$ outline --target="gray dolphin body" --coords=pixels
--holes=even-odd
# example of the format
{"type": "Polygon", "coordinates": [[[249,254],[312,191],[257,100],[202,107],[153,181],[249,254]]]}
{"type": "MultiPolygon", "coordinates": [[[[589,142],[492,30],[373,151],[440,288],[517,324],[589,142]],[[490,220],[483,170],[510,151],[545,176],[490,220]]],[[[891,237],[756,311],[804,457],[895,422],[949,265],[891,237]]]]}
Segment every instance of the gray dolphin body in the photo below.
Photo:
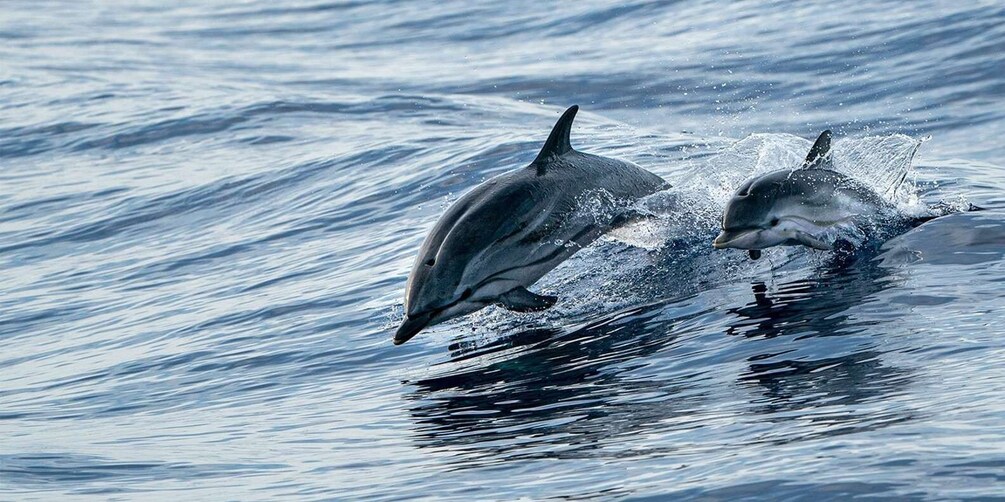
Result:
{"type": "Polygon", "coordinates": [[[821,250],[831,250],[834,244],[833,236],[843,228],[860,224],[875,217],[897,214],[894,206],[863,184],[830,169],[830,131],[824,131],[814,144],[802,167],[795,170],[779,170],[746,181],[727,204],[722,221],[722,231],[712,244],[717,248],[735,248],[748,250],[751,258],[759,258],[761,249],[782,245],[802,245],[821,250]]]}
{"type": "Polygon", "coordinates": [[[578,152],[570,145],[570,131],[578,106],[572,106],[559,119],[536,159],[526,167],[497,176],[479,185],[456,201],[437,222],[421,247],[406,286],[405,317],[394,337],[395,345],[404,343],[427,326],[476,311],[492,304],[499,304],[508,309],[521,312],[546,309],[557,301],[556,297],[535,294],[525,289],[559,264],[615,226],[625,215],[617,214],[602,218],[584,218],[580,206],[583,198],[593,192],[606,192],[605,196],[618,200],[633,201],[667,187],[663,179],[629,162],[578,152]]]}

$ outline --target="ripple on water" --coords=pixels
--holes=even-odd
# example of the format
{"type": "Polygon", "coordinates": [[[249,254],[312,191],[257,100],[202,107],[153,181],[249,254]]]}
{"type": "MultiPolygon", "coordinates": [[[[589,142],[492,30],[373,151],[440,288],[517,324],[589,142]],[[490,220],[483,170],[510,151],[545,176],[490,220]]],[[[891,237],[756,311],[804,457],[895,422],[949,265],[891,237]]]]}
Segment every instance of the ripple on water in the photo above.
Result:
{"type": "Polygon", "coordinates": [[[46,6],[18,0],[5,3],[0,79],[0,432],[0,485],[15,498],[150,498],[178,492],[191,499],[612,498],[989,498],[1001,493],[1005,430],[1002,425],[1003,223],[1002,171],[1004,10],[997,5],[920,3],[826,6],[720,2],[568,4],[547,13],[527,2],[466,3],[272,2],[46,6]],[[534,286],[562,300],[548,312],[518,315],[494,308],[432,328],[400,348],[390,345],[407,273],[425,233],[449,203],[484,179],[530,162],[562,108],[582,105],[572,141],[579,150],[632,160],[667,178],[674,187],[643,202],[657,217],[583,250],[534,286]],[[923,202],[973,203],[987,210],[938,218],[841,259],[800,249],[771,249],[758,261],[710,248],[726,198],[748,176],[801,163],[811,136],[833,128],[837,167],[911,210],[923,202]]]}

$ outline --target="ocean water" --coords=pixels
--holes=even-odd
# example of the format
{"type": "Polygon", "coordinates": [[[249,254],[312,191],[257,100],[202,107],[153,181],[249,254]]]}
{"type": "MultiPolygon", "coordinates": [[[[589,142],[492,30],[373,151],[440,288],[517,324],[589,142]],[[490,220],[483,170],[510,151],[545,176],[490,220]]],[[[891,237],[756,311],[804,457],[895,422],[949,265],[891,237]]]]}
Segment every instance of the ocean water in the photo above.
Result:
{"type": "Polygon", "coordinates": [[[1000,2],[455,2],[193,1],[84,2],[11,0],[0,3],[0,500],[700,499],[992,498],[1005,496],[1005,117],[1005,9],[1000,2]],[[572,134],[577,149],[634,161],[666,178],[674,187],[647,202],[670,208],[663,217],[587,247],[534,286],[561,299],[549,312],[517,315],[494,307],[430,329],[398,348],[390,343],[401,312],[406,277],[422,239],[449,203],[486,178],[529,163],[561,111],[574,103],[583,107],[572,134]],[[817,133],[834,129],[837,166],[882,190],[906,176],[888,195],[906,210],[943,201],[986,209],[936,219],[860,251],[850,262],[805,249],[771,249],[758,261],[710,247],[728,193],[749,175],[797,163],[817,133]]]}

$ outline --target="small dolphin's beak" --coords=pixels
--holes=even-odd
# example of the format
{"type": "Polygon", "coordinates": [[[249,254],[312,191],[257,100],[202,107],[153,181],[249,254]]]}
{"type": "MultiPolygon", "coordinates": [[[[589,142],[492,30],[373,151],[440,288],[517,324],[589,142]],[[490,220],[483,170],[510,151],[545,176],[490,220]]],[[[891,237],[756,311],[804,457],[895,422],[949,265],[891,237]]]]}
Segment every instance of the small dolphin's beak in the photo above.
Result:
{"type": "Polygon", "coordinates": [[[397,330],[393,339],[394,345],[401,345],[413,337],[428,325],[432,316],[431,312],[413,317],[406,316],[397,330]]]}
{"type": "Polygon", "coordinates": [[[730,241],[734,240],[738,236],[738,232],[731,232],[724,230],[714,239],[713,243],[713,247],[717,249],[724,249],[730,247],[729,245],[730,241]]]}
{"type": "Polygon", "coordinates": [[[758,249],[761,247],[757,245],[758,237],[762,230],[758,228],[748,228],[750,229],[730,230],[723,230],[716,238],[713,242],[713,246],[717,249],[735,248],[738,249],[758,249]]]}

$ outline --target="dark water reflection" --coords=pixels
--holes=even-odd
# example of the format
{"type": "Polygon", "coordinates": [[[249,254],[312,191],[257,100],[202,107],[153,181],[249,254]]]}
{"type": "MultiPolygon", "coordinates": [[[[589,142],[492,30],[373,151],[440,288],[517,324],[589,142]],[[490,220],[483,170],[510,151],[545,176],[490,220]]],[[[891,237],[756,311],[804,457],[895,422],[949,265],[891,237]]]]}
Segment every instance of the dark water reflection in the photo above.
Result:
{"type": "Polygon", "coordinates": [[[785,335],[794,335],[798,337],[840,335],[860,332],[870,327],[869,323],[854,320],[847,312],[853,307],[867,302],[878,293],[897,285],[899,280],[891,273],[891,269],[882,267],[873,259],[876,254],[873,250],[867,250],[854,257],[833,259],[824,264],[823,270],[817,275],[780,284],[775,291],[769,292],[768,286],[762,281],[753,282],[751,286],[754,301],[742,307],[729,310],[739,319],[731,324],[726,333],[755,337],[770,338],[785,335]]]}
{"type": "Polygon", "coordinates": [[[873,249],[852,258],[833,261],[817,276],[783,283],[772,292],[763,281],[752,283],[753,302],[729,311],[739,318],[728,327],[727,334],[748,337],[753,344],[763,341],[772,347],[748,358],[749,372],[739,378],[744,384],[758,387],[761,397],[753,401],[752,412],[769,415],[771,421],[809,420],[826,426],[818,435],[833,435],[868,430],[907,420],[912,417],[912,411],[904,408],[887,410],[858,406],[870,403],[881,403],[904,391],[912,380],[910,371],[884,363],[884,354],[872,340],[855,340],[859,334],[883,332],[881,321],[860,319],[851,313],[854,307],[875,301],[876,295],[903,282],[891,269],[880,266],[873,249]],[[829,341],[820,337],[840,337],[829,341]]]}
{"type": "Polygon", "coordinates": [[[700,316],[694,313],[669,319],[662,315],[666,305],[653,305],[618,314],[572,331],[543,329],[520,332],[471,352],[454,347],[453,362],[489,357],[495,353],[516,352],[514,356],[495,361],[486,366],[413,382],[417,389],[408,397],[416,401],[411,410],[418,442],[423,446],[446,447],[468,446],[475,456],[536,457],[582,456],[599,447],[605,438],[641,429],[664,418],[687,413],[701,402],[702,395],[687,378],[669,381],[643,381],[622,378],[623,374],[645,363],[646,358],[673,348],[677,339],[676,325],[700,316]],[[543,444],[552,445],[546,449],[534,448],[543,444]]]}
{"type": "MultiPolygon", "coordinates": [[[[704,339],[725,353],[729,342],[702,325],[715,309],[689,310],[683,306],[697,299],[693,297],[631,309],[575,329],[539,328],[499,337],[481,346],[467,342],[451,345],[451,360],[438,366],[445,373],[406,383],[416,388],[409,395],[415,442],[422,447],[449,449],[461,465],[472,467],[484,461],[519,458],[563,458],[613,454],[605,447],[628,435],[641,433],[672,434],[674,428],[695,429],[703,425],[687,417],[706,405],[720,384],[705,378],[717,369],[686,360],[689,351],[677,352],[681,339],[704,339]],[[634,370],[650,367],[684,366],[685,371],[659,374],[659,378],[638,378],[634,370]]],[[[911,419],[911,409],[873,405],[901,392],[912,382],[910,371],[883,362],[884,353],[872,343],[862,341],[858,335],[878,328],[876,321],[859,321],[849,311],[899,282],[891,270],[881,267],[871,254],[828,264],[816,276],[783,283],[770,291],[765,282],[752,283],[753,302],[728,310],[735,318],[725,329],[725,334],[744,336],[747,367],[734,380],[741,389],[757,389],[749,398],[749,414],[769,422],[800,422],[786,432],[756,440],[780,443],[875,429],[911,419]]],[[[673,445],[658,441],[627,454],[656,456],[675,451],[673,445]]]]}
{"type": "MultiPolygon", "coordinates": [[[[313,0],[218,2],[46,2],[5,0],[0,31],[0,482],[0,499],[114,498],[207,500],[596,499],[653,495],[664,499],[843,498],[872,494],[940,500],[999,495],[1004,458],[1005,190],[1005,106],[1005,9],[992,2],[861,2],[822,6],[772,2],[567,2],[541,12],[540,2],[336,2],[313,0]],[[416,248],[449,203],[485,179],[530,162],[562,109],[581,104],[572,142],[584,151],[632,161],[665,177],[676,188],[651,208],[663,224],[660,252],[601,241],[548,275],[534,288],[585,301],[546,316],[470,316],[401,346],[390,344],[416,248]],[[710,248],[721,214],[719,204],[752,169],[775,169],[806,154],[801,141],[827,128],[847,142],[898,135],[933,136],[920,149],[917,196],[926,203],[963,198],[989,210],[937,219],[887,243],[879,256],[836,266],[796,252],[754,262],[710,248]]],[[[863,175],[885,177],[886,154],[858,157],[863,175]]]]}

